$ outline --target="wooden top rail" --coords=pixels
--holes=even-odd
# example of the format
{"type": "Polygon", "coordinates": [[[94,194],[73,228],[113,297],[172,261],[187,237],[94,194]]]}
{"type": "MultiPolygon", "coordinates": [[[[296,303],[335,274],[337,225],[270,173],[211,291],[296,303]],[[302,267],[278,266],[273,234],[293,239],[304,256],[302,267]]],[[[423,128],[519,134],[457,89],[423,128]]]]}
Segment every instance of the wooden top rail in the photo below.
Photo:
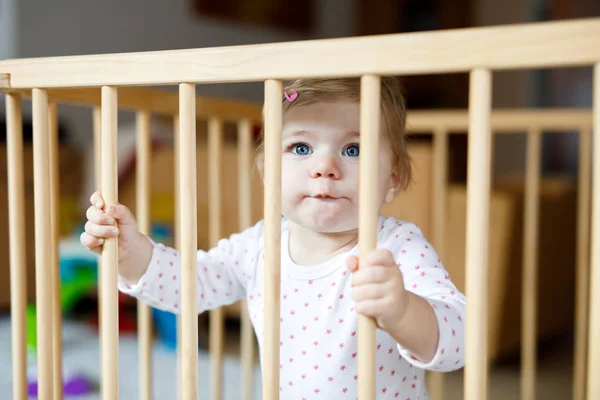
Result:
{"type": "MultiPolygon", "coordinates": [[[[140,110],[148,111],[158,115],[172,116],[177,114],[179,110],[179,95],[177,91],[172,91],[144,88],[123,87],[118,90],[119,109],[140,110]]],[[[234,121],[242,119],[248,119],[253,122],[262,122],[262,104],[218,98],[216,97],[196,96],[196,116],[205,118],[214,117],[234,121]]],[[[48,89],[48,100],[60,103],[94,106],[101,106],[101,90],[97,88],[72,88],[68,89],[48,89]]],[[[31,90],[18,90],[24,97],[31,98],[31,90]]]]}
{"type": "Polygon", "coordinates": [[[0,86],[18,89],[75,87],[172,85],[182,83],[206,83],[263,81],[267,79],[293,79],[297,78],[359,76],[366,74],[385,74],[400,75],[466,72],[476,68],[485,68],[493,70],[543,68],[593,65],[600,60],[600,17],[575,20],[543,22],[523,24],[372,36],[197,49],[96,55],[19,59],[0,61],[0,74],[9,74],[9,80],[0,79],[0,86]]]}
{"type": "MultiPolygon", "coordinates": [[[[542,109],[536,108],[521,108],[519,109],[510,109],[492,110],[491,117],[491,125],[494,133],[511,132],[528,129],[533,127],[549,131],[579,129],[592,126],[592,109],[580,108],[546,108],[542,109]]],[[[447,132],[458,131],[464,132],[468,129],[469,116],[467,109],[456,109],[452,110],[423,110],[407,111],[407,132],[414,134],[431,133],[436,128],[444,128],[447,132]]]]}
{"type": "MultiPolygon", "coordinates": [[[[590,108],[508,108],[492,110],[491,122],[495,133],[519,131],[534,127],[547,130],[569,130],[592,126],[592,113],[590,108]]],[[[119,105],[120,109],[143,110],[159,115],[171,116],[177,114],[179,97],[177,92],[146,88],[123,87],[119,89],[119,105]]],[[[468,127],[468,109],[429,110],[409,110],[407,114],[407,131],[412,134],[429,134],[436,128],[444,128],[447,132],[466,131],[468,127]]],[[[216,117],[228,121],[247,119],[256,123],[262,123],[262,104],[245,101],[238,101],[214,97],[198,96],[196,102],[196,112],[198,117],[216,117]]],[[[48,89],[49,101],[87,106],[99,106],[101,102],[101,89],[91,88],[65,88],[61,89],[48,89]]],[[[31,90],[18,90],[25,98],[31,98],[31,90]]]]}

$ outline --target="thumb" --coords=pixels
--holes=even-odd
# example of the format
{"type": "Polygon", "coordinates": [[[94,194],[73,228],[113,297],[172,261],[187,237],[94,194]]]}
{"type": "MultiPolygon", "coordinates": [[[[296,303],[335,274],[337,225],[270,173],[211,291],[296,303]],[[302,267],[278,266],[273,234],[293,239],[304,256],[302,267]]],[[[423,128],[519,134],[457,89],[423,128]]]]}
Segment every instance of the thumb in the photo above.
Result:
{"type": "Polygon", "coordinates": [[[349,256],[346,261],[346,264],[350,272],[354,272],[359,269],[358,268],[359,264],[358,259],[356,256],[349,256]]]}
{"type": "Polygon", "coordinates": [[[120,204],[116,204],[108,206],[106,211],[108,215],[116,219],[120,225],[136,225],[136,221],[135,218],[131,212],[128,207],[120,204]]]}

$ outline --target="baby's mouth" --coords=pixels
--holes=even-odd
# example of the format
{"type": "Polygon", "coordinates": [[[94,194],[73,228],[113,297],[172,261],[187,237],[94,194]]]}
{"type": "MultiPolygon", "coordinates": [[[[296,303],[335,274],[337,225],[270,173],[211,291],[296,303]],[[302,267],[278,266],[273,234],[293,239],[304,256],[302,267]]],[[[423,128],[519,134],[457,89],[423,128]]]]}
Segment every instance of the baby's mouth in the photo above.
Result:
{"type": "Polygon", "coordinates": [[[320,200],[327,200],[331,201],[332,200],[336,200],[340,198],[326,194],[318,194],[313,196],[312,197],[312,198],[320,200]]]}

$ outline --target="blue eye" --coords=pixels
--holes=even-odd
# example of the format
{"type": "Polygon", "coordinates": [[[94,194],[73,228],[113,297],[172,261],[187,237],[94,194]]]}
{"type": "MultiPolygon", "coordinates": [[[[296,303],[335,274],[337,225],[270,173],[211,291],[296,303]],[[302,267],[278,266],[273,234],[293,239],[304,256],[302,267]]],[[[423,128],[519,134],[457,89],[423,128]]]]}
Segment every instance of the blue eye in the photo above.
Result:
{"type": "Polygon", "coordinates": [[[296,144],[292,146],[292,149],[291,149],[294,154],[301,155],[306,155],[310,154],[311,151],[308,145],[300,143],[301,144],[296,144]]]}
{"type": "Polygon", "coordinates": [[[357,145],[350,145],[343,150],[343,155],[345,156],[354,157],[358,157],[360,152],[359,150],[359,146],[357,145]]]}

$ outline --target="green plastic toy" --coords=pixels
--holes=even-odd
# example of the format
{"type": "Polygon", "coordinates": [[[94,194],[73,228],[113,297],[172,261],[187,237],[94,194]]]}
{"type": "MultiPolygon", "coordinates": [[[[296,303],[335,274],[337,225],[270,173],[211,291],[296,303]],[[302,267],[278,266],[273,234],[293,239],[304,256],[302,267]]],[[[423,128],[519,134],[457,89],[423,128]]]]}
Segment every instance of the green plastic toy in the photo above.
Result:
{"type": "MultiPolygon", "coordinates": [[[[96,271],[92,269],[82,269],[77,270],[67,281],[62,282],[60,287],[61,309],[63,314],[68,313],[73,307],[77,301],[92,290],[97,286],[97,278],[96,271]]],[[[28,304],[26,315],[27,333],[27,342],[28,350],[35,353],[37,349],[37,329],[36,308],[35,304],[28,304]]]]}

